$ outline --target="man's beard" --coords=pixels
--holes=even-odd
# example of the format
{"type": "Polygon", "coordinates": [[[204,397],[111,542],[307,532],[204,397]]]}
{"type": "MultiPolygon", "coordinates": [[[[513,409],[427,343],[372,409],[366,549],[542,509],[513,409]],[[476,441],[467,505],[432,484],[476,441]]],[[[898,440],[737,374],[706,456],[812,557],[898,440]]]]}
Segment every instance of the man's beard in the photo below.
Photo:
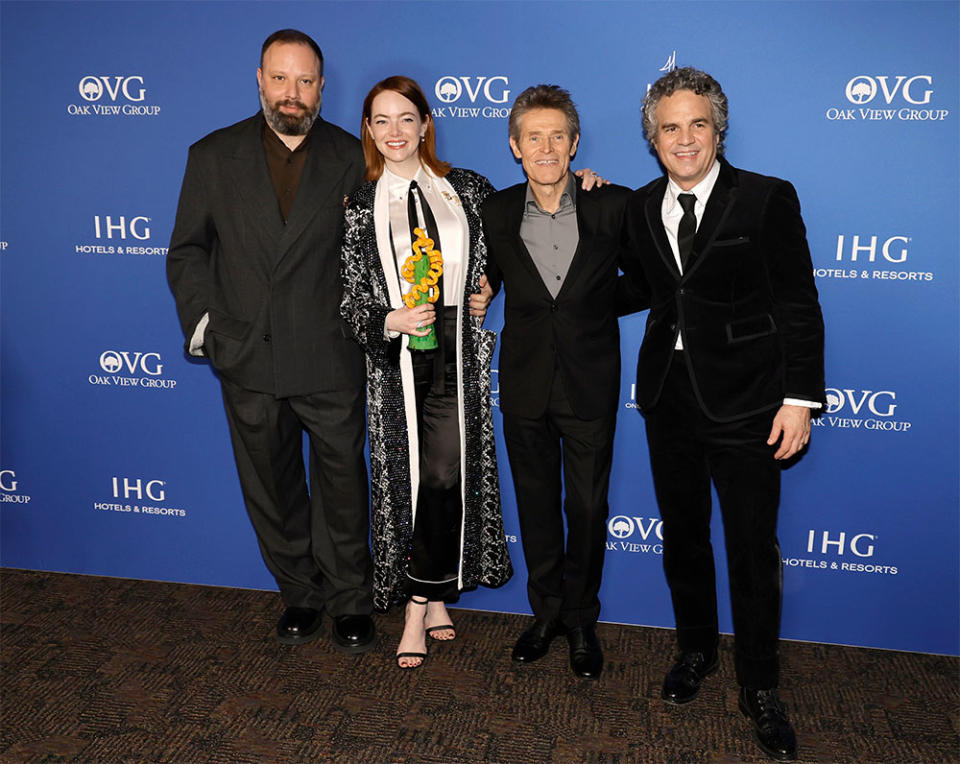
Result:
{"type": "Polygon", "coordinates": [[[319,99],[314,111],[310,112],[302,102],[294,99],[288,99],[276,102],[275,108],[269,105],[261,89],[260,94],[260,100],[264,116],[269,125],[277,132],[284,135],[304,135],[309,132],[319,113],[320,107],[319,99]],[[307,112],[302,117],[283,113],[278,110],[284,105],[297,106],[307,112]]]}

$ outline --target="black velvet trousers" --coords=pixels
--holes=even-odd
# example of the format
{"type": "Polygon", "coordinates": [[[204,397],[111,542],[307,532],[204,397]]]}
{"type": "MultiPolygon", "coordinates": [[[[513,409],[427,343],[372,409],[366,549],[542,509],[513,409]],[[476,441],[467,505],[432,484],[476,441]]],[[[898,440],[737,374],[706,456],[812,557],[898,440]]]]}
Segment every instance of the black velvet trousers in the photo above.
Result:
{"type": "Polygon", "coordinates": [[[772,458],[776,448],[766,445],[775,412],[768,412],[728,423],[718,423],[706,418],[697,402],[682,351],[676,353],[660,400],[645,418],[654,485],[663,523],[664,567],[672,598],[681,651],[711,651],[718,642],[718,630],[715,567],[710,531],[712,481],[718,496],[723,520],[735,637],[735,669],[740,685],[766,690],[778,686],[778,645],[782,594],[781,555],[776,533],[781,471],[779,463],[772,458]]]}
{"type": "Polygon", "coordinates": [[[365,427],[363,390],[322,393],[279,399],[272,395],[249,391],[221,378],[222,391],[243,497],[266,565],[275,578],[286,606],[326,609],[330,617],[372,613],[372,565],[369,549],[369,508],[367,472],[363,454],[365,427]],[[310,490],[307,486],[302,438],[305,430],[309,437],[310,490]]]}
{"type": "Polygon", "coordinates": [[[608,492],[615,424],[615,415],[589,420],[578,419],[567,399],[559,372],[555,372],[547,409],[539,418],[529,418],[503,414],[504,432],[516,494],[523,549],[528,573],[528,596],[534,615],[542,622],[557,620],[567,628],[589,626],[596,622],[600,611],[599,590],[602,577],[608,510],[608,492]],[[564,518],[568,529],[564,536],[564,518]]]}
{"type": "Polygon", "coordinates": [[[412,353],[417,414],[420,461],[419,487],[408,569],[408,590],[411,595],[435,601],[455,602],[459,596],[458,580],[459,575],[462,517],[459,409],[457,379],[456,343],[457,307],[445,307],[443,324],[444,340],[442,350],[412,353]],[[440,361],[443,365],[441,381],[437,365],[440,361]],[[438,353],[443,353],[442,362],[437,357],[438,353]]]}

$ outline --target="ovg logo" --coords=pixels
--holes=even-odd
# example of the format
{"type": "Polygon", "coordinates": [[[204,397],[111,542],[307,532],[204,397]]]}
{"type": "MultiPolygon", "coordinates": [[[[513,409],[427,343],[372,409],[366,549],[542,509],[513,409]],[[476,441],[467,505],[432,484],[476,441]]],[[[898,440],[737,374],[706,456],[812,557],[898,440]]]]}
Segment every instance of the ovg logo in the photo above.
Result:
{"type": "Polygon", "coordinates": [[[433,118],[509,118],[510,108],[505,106],[510,96],[509,81],[505,75],[487,76],[459,76],[447,75],[439,78],[435,83],[434,92],[437,98],[444,105],[431,109],[433,118]]]}
{"type": "Polygon", "coordinates": [[[811,421],[813,426],[846,429],[905,433],[911,429],[912,422],[894,419],[895,413],[899,405],[895,391],[884,390],[876,391],[864,389],[857,390],[852,388],[827,388],[825,392],[827,405],[824,415],[811,421]]]}
{"type": "Polygon", "coordinates": [[[880,91],[886,104],[891,104],[898,93],[907,102],[916,105],[929,104],[932,93],[932,75],[916,75],[912,76],[900,75],[892,76],[882,75],[874,77],[859,74],[848,81],[845,88],[845,94],[848,101],[857,105],[861,105],[872,102],[880,91]]]}
{"type": "Polygon", "coordinates": [[[859,414],[864,407],[875,416],[884,417],[892,417],[896,408],[896,393],[892,391],[882,391],[843,389],[828,389],[826,390],[827,406],[827,413],[832,414],[840,411],[849,405],[850,411],[855,415],[859,414]]]}
{"type": "Polygon", "coordinates": [[[100,367],[108,373],[114,374],[125,368],[132,374],[139,371],[151,376],[158,376],[162,373],[163,367],[160,354],[153,352],[147,353],[109,350],[103,352],[100,357],[100,367]]]}
{"type": "Polygon", "coordinates": [[[115,102],[121,94],[126,100],[134,102],[141,102],[145,99],[144,78],[138,75],[130,76],[97,76],[87,75],[80,80],[78,88],[81,96],[86,100],[92,102],[99,101],[106,93],[110,100],[115,102]]]}
{"type": "Polygon", "coordinates": [[[824,113],[829,121],[904,121],[917,122],[946,120],[950,114],[950,109],[932,107],[931,100],[934,91],[932,74],[907,75],[856,75],[847,81],[843,90],[846,100],[845,104],[830,106],[824,113]]]}
{"type": "Polygon", "coordinates": [[[492,103],[506,103],[510,94],[508,77],[501,75],[491,77],[483,76],[472,77],[466,76],[457,77],[449,75],[439,78],[435,85],[435,94],[440,101],[447,104],[460,100],[465,92],[471,103],[476,103],[478,97],[482,94],[485,100],[492,103]]]}
{"type": "Polygon", "coordinates": [[[162,378],[164,366],[160,354],[155,352],[106,350],[99,357],[99,367],[106,375],[90,374],[87,381],[93,385],[124,387],[134,387],[174,389],[177,383],[174,379],[162,378]]]}
{"type": "Polygon", "coordinates": [[[79,80],[77,88],[79,94],[85,103],[72,103],[67,105],[68,114],[75,116],[157,116],[161,106],[144,104],[146,94],[144,78],[139,75],[85,75],[79,80]]]}

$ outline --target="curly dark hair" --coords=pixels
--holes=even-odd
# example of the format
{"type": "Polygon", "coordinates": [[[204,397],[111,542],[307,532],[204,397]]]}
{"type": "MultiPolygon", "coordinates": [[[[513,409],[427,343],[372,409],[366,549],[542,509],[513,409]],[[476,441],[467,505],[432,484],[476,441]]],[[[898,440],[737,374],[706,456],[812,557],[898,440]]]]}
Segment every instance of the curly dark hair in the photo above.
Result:
{"type": "Polygon", "coordinates": [[[724,151],[724,140],[728,125],[728,100],[719,83],[707,73],[692,67],[682,67],[665,74],[653,84],[643,100],[642,109],[643,132],[651,147],[655,149],[655,140],[657,133],[656,109],[661,99],[681,90],[690,90],[698,95],[707,96],[712,108],[713,127],[719,138],[717,153],[722,156],[724,151]]]}

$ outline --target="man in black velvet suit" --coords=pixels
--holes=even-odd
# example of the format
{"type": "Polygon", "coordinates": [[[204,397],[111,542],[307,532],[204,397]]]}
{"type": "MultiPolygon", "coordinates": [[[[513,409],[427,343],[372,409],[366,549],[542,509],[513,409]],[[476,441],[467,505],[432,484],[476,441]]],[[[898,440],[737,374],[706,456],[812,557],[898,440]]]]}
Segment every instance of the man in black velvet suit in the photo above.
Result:
{"type": "Polygon", "coordinates": [[[645,417],[653,479],[663,522],[664,566],[676,616],[679,656],[664,681],[662,697],[678,705],[694,699],[704,678],[717,668],[718,629],[714,559],[710,538],[711,480],[720,500],[726,542],[735,635],[735,668],[740,687],[740,709],[754,721],[759,744],[767,754],[781,760],[796,758],[796,738],[776,693],[781,596],[781,556],[776,534],[781,466],[809,443],[811,413],[824,406],[823,324],[798,198],[790,182],[735,169],[722,156],[728,102],[717,81],[702,72],[686,67],[667,74],[652,86],[644,102],[644,131],[667,173],[635,193],[628,203],[624,221],[625,270],[648,296],[651,306],[637,367],[637,403],[645,417]]]}
{"type": "Polygon", "coordinates": [[[281,30],[264,41],[258,75],[262,113],[209,135],[191,147],[167,260],[168,277],[190,354],[208,357],[219,375],[243,496],[266,564],[275,578],[287,608],[276,627],[279,640],[290,645],[310,641],[319,634],[323,609],[332,617],[334,646],[347,652],[360,653],[373,647],[368,488],[364,458],[364,370],[362,352],[341,323],[339,266],[345,197],[363,180],[364,159],[357,139],[318,117],[323,83],[321,50],[309,36],[295,30],[281,30]],[[310,492],[306,484],[301,437],[305,429],[310,439],[310,492]]]}
{"type": "Polygon", "coordinates": [[[602,650],[593,628],[600,611],[599,591],[605,550],[608,488],[620,376],[619,334],[616,307],[619,233],[627,189],[609,185],[584,193],[568,169],[579,140],[579,117],[568,93],[557,86],[542,85],[525,90],[516,100],[510,118],[510,145],[528,180],[489,197],[482,209],[488,249],[488,278],[493,289],[505,286],[505,318],[499,362],[500,407],[516,495],[528,581],[528,595],[536,621],[517,641],[512,660],[525,664],[545,655],[554,636],[567,634],[573,673],[586,678],[599,678],[603,663],[602,650]],[[561,503],[561,475],[566,495],[561,503]]]}

